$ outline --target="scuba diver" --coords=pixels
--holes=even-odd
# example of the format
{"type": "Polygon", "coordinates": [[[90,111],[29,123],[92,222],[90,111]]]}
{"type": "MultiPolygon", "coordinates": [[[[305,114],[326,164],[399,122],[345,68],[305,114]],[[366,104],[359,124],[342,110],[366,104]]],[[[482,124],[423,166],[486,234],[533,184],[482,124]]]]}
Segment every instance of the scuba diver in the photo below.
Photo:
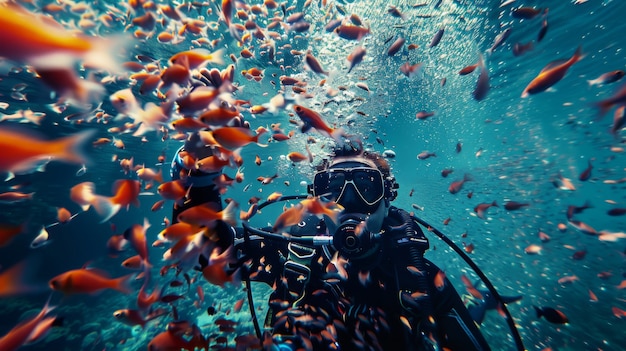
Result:
{"type": "MultiPolygon", "coordinates": [[[[437,266],[423,256],[430,245],[415,217],[390,204],[396,198],[398,187],[387,160],[376,153],[365,151],[360,141],[346,140],[319,166],[308,189],[309,195],[291,197],[304,200],[291,208],[296,215],[296,224],[261,229],[253,228],[245,220],[242,228],[234,228],[223,221],[217,221],[213,232],[217,234],[216,244],[224,253],[229,249],[233,258],[226,273],[241,275],[242,280],[264,282],[273,288],[262,334],[256,320],[248,285],[250,307],[257,334],[272,350],[293,350],[302,348],[309,350],[491,350],[452,284],[437,266]]],[[[185,205],[174,207],[173,222],[188,208],[209,202],[222,209],[221,197],[213,181],[220,173],[202,173],[196,169],[186,170],[179,155],[189,152],[198,160],[213,153],[192,134],[172,162],[172,179],[178,179],[182,173],[190,187],[185,205]]],[[[208,266],[209,259],[201,254],[199,271],[208,266]]]]}

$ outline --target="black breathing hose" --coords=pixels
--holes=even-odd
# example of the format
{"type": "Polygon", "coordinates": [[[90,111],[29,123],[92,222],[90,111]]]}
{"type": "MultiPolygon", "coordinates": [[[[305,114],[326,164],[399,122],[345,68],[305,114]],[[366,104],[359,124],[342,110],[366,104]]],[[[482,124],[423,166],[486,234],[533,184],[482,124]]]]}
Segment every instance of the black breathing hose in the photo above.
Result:
{"type": "MultiPolygon", "coordinates": [[[[416,232],[412,226],[412,220],[416,221],[423,226],[436,235],[457,253],[474,271],[485,285],[490,292],[500,304],[506,316],[506,320],[516,345],[518,351],[525,351],[524,345],[518,330],[513,319],[502,298],[493,285],[481,270],[465,252],[440,231],[422,219],[412,215],[405,211],[401,211],[395,210],[400,213],[405,224],[405,235],[416,237],[416,232]]],[[[249,238],[248,233],[252,233],[268,239],[297,242],[310,245],[327,245],[333,243],[320,237],[303,237],[285,236],[251,227],[247,222],[241,222],[244,229],[244,240],[248,242],[249,238]]],[[[423,253],[413,245],[409,245],[408,253],[413,263],[420,271],[424,271],[423,253]]],[[[283,196],[275,201],[267,201],[257,206],[259,210],[271,204],[296,199],[306,199],[310,195],[295,195],[291,196],[283,196]]],[[[249,292],[248,297],[257,335],[262,341],[262,337],[256,316],[253,310],[252,296],[249,285],[249,277],[246,277],[246,285],[249,292]]],[[[424,282],[424,286],[427,286],[427,282],[424,282]]]]}
{"type": "Polygon", "coordinates": [[[484,274],[480,268],[461,249],[444,234],[425,221],[415,216],[412,216],[416,221],[435,234],[456,252],[474,271],[485,285],[490,292],[500,304],[506,316],[506,321],[510,329],[518,351],[525,351],[523,343],[514,321],[502,298],[488,278],[484,274]]]}

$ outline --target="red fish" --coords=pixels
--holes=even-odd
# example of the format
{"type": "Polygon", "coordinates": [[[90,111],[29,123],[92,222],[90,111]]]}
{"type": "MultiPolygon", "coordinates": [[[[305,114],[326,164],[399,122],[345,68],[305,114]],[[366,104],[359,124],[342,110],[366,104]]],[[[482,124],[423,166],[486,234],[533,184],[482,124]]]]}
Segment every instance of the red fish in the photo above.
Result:
{"type": "Polygon", "coordinates": [[[485,215],[487,210],[491,207],[498,207],[498,206],[495,200],[491,203],[482,203],[478,205],[474,208],[474,211],[480,219],[485,219],[485,215]]]}
{"type": "Polygon", "coordinates": [[[579,180],[584,181],[589,180],[591,176],[591,174],[593,167],[590,160],[588,160],[588,166],[579,176],[579,180]]]}
{"type": "Polygon", "coordinates": [[[465,174],[463,179],[459,181],[456,181],[450,184],[449,189],[448,189],[451,194],[455,194],[459,192],[462,188],[464,183],[468,181],[470,181],[473,179],[467,174],[465,174]]]}
{"type": "Polygon", "coordinates": [[[259,137],[268,130],[264,128],[259,128],[255,136],[252,131],[246,128],[240,127],[223,127],[212,131],[212,136],[219,145],[229,150],[236,150],[250,143],[256,143],[262,147],[268,146],[263,144],[259,144],[259,137]]]}
{"type": "Polygon", "coordinates": [[[98,292],[105,289],[113,289],[127,294],[131,292],[128,284],[132,275],[129,275],[113,279],[107,277],[105,274],[93,269],[78,269],[65,272],[51,279],[49,284],[52,289],[63,292],[65,295],[85,293],[89,294],[98,292]]]}
{"type": "Polygon", "coordinates": [[[49,329],[53,323],[51,323],[56,317],[46,317],[55,307],[50,307],[48,303],[46,303],[42,310],[34,317],[28,320],[23,321],[12,329],[6,334],[0,338],[0,349],[4,351],[13,351],[18,349],[22,346],[36,340],[40,340],[43,337],[41,333],[46,333],[41,328],[49,329]]]}
{"type": "Polygon", "coordinates": [[[568,61],[561,60],[553,61],[543,68],[539,75],[532,80],[524,90],[521,97],[524,98],[531,94],[542,92],[549,88],[561,80],[565,75],[570,67],[577,62],[581,60],[583,56],[581,47],[578,48],[572,57],[568,61]]]}
{"type": "Polygon", "coordinates": [[[294,109],[297,114],[303,123],[301,130],[304,134],[305,133],[312,128],[316,129],[317,131],[326,136],[336,139],[342,135],[343,135],[343,129],[337,129],[329,127],[323,120],[320,114],[310,109],[300,105],[294,105],[294,109]]]}
{"type": "Polygon", "coordinates": [[[626,104],[626,84],[624,84],[618,91],[608,98],[595,103],[595,105],[599,110],[600,116],[602,116],[608,112],[612,108],[615,106],[620,106],[626,104]]]}

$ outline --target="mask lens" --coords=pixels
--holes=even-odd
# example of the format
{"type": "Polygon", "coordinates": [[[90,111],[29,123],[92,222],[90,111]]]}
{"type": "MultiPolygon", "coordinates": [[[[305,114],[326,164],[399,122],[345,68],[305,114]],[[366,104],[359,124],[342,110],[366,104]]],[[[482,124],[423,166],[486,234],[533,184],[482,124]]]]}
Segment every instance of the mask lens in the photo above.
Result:
{"type": "Polygon", "coordinates": [[[355,170],[353,173],[353,181],[356,188],[360,194],[363,199],[367,202],[371,204],[377,201],[382,197],[383,193],[382,178],[379,171],[371,170],[355,170]]]}
{"type": "Polygon", "coordinates": [[[382,199],[384,193],[384,189],[382,175],[379,170],[368,168],[354,168],[350,169],[330,169],[316,174],[314,180],[314,194],[330,200],[338,200],[342,195],[348,183],[352,183],[359,196],[365,204],[372,205],[382,199]]]}

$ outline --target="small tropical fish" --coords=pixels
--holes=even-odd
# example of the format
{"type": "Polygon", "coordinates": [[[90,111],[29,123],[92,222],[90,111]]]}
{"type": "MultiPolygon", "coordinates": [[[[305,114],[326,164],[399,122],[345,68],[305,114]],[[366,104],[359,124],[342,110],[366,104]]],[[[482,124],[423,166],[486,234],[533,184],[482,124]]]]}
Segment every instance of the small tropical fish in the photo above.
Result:
{"type": "Polygon", "coordinates": [[[521,208],[526,207],[530,205],[529,203],[525,203],[513,201],[508,201],[504,204],[504,208],[509,211],[517,210],[521,208]]]}
{"type": "Polygon", "coordinates": [[[454,181],[456,182],[451,183],[448,189],[451,194],[455,194],[459,192],[462,188],[464,183],[468,181],[470,181],[473,179],[467,174],[465,174],[463,179],[459,181],[454,181]]]}
{"type": "Polygon", "coordinates": [[[0,27],[10,35],[3,35],[3,44],[0,50],[0,56],[18,62],[26,62],[38,68],[70,68],[77,60],[82,60],[85,65],[114,71],[119,70],[119,66],[112,55],[127,44],[128,40],[120,38],[115,40],[78,35],[73,31],[67,30],[60,24],[48,16],[40,16],[30,12],[14,2],[3,2],[0,6],[0,27]]]}
{"type": "Polygon", "coordinates": [[[536,312],[537,318],[544,317],[548,321],[555,324],[565,324],[569,322],[567,316],[562,312],[558,310],[551,307],[541,307],[533,306],[536,312]]]}
{"type": "Polygon", "coordinates": [[[593,167],[591,161],[592,160],[588,160],[588,166],[584,171],[580,173],[579,178],[579,180],[584,181],[588,180],[591,178],[591,174],[593,167]]]}
{"type": "Polygon", "coordinates": [[[431,157],[436,157],[436,153],[432,152],[424,151],[420,153],[417,156],[418,159],[423,160],[427,159],[431,157]]]}
{"type": "Polygon", "coordinates": [[[329,75],[328,71],[324,70],[321,64],[316,57],[315,57],[309,52],[308,52],[305,57],[305,61],[308,67],[315,73],[328,76],[329,75]]]}
{"type": "Polygon", "coordinates": [[[12,204],[24,201],[31,200],[32,200],[33,197],[35,193],[24,193],[16,191],[10,191],[8,192],[0,193],[0,203],[5,204],[12,204]]]}
{"type": "Polygon", "coordinates": [[[95,130],[86,130],[70,136],[48,141],[38,134],[25,129],[4,126],[0,128],[0,147],[3,151],[3,155],[0,159],[0,172],[24,173],[32,170],[45,160],[57,160],[71,163],[82,164],[90,163],[87,157],[82,150],[87,141],[95,134],[95,130]]]}
{"type": "Polygon", "coordinates": [[[583,56],[581,47],[579,47],[570,59],[553,61],[544,67],[538,76],[533,79],[524,90],[521,97],[524,98],[531,94],[542,92],[554,85],[564,77],[570,67],[577,62],[581,60],[583,56]]]}
{"type": "Polygon", "coordinates": [[[236,210],[238,205],[235,201],[231,201],[222,211],[216,211],[210,203],[195,206],[185,210],[178,215],[178,221],[194,225],[203,225],[208,227],[212,227],[216,220],[222,220],[232,225],[236,225],[236,210]]]}
{"type": "Polygon", "coordinates": [[[531,255],[539,254],[541,252],[542,248],[540,245],[532,244],[526,247],[524,251],[526,254],[531,255]]]}
{"type": "Polygon", "coordinates": [[[321,115],[311,109],[304,107],[304,106],[295,104],[294,109],[296,113],[303,123],[301,130],[304,133],[313,128],[322,134],[335,139],[339,138],[344,133],[342,128],[337,129],[329,127],[322,119],[321,115]]]}
{"type": "Polygon", "coordinates": [[[511,28],[506,28],[505,30],[500,33],[495,37],[494,42],[490,48],[486,51],[490,54],[497,48],[501,46],[511,34],[511,28]]]}
{"type": "Polygon", "coordinates": [[[491,207],[498,207],[496,200],[495,200],[491,203],[482,203],[476,206],[475,205],[474,211],[480,219],[485,219],[485,215],[487,210],[491,207]]]}
{"type": "Polygon", "coordinates": [[[433,37],[429,45],[429,49],[430,48],[437,46],[440,42],[443,36],[445,29],[444,27],[441,27],[438,31],[433,37]]]}
{"type": "Polygon", "coordinates": [[[135,224],[130,227],[123,233],[123,237],[129,242],[131,246],[139,255],[143,264],[143,267],[147,269],[152,266],[149,261],[147,244],[146,237],[146,232],[150,225],[147,219],[148,218],[144,218],[144,225],[135,224]]]}
{"type": "Polygon", "coordinates": [[[520,7],[515,9],[511,10],[511,16],[518,19],[530,19],[534,18],[540,14],[541,13],[541,9],[537,9],[532,7],[520,7]]]}
{"type": "Polygon", "coordinates": [[[472,94],[473,98],[478,101],[482,100],[486,97],[488,93],[490,88],[489,79],[489,74],[487,69],[486,69],[482,55],[479,55],[478,68],[480,68],[480,74],[477,81],[476,86],[472,94]]]}
{"type": "Polygon", "coordinates": [[[402,37],[400,37],[394,41],[388,49],[387,54],[389,57],[393,56],[398,52],[400,51],[406,40],[402,37]]]}
{"type": "Polygon", "coordinates": [[[420,111],[416,113],[416,119],[420,119],[421,120],[426,119],[430,117],[435,115],[435,112],[429,111],[420,111]]]}
{"type": "Polygon", "coordinates": [[[211,133],[216,142],[221,146],[229,150],[235,150],[251,143],[255,143],[262,147],[268,146],[263,144],[259,144],[259,137],[267,131],[267,129],[260,127],[257,131],[256,135],[252,134],[255,133],[249,129],[241,127],[224,127],[213,130],[211,133]]]}
{"type": "Polygon", "coordinates": [[[538,34],[537,41],[540,42],[544,38],[547,33],[548,27],[547,14],[548,16],[548,9],[547,7],[544,11],[541,28],[538,34]]]}
{"type": "Polygon", "coordinates": [[[351,40],[355,40],[359,41],[366,36],[370,34],[370,28],[360,27],[362,26],[349,25],[341,24],[333,30],[340,37],[344,39],[351,40]]]}
{"type": "Polygon", "coordinates": [[[600,116],[602,116],[608,112],[612,108],[615,106],[620,106],[626,104],[626,83],[620,87],[618,91],[608,98],[595,103],[595,105],[599,110],[600,116]]]}
{"type": "Polygon", "coordinates": [[[625,71],[621,70],[614,70],[616,71],[611,71],[603,74],[596,78],[592,80],[588,80],[588,84],[591,86],[596,85],[604,85],[619,81],[619,80],[623,78],[626,73],[625,71]]]}
{"type": "Polygon", "coordinates": [[[349,61],[350,65],[348,71],[349,74],[353,68],[360,63],[361,63],[366,53],[366,49],[362,46],[358,46],[353,49],[353,50],[348,56],[347,60],[349,61]]]}
{"type": "Polygon", "coordinates": [[[49,302],[47,302],[40,312],[35,316],[27,320],[21,322],[0,338],[0,350],[12,351],[16,350],[27,344],[40,340],[47,331],[52,326],[53,322],[56,317],[46,317],[55,307],[49,306],[49,302]]]}
{"type": "Polygon", "coordinates": [[[423,65],[422,63],[417,63],[413,65],[412,66],[409,62],[405,62],[404,64],[400,66],[400,70],[403,74],[409,78],[413,77],[414,76],[420,72],[423,65]]]}
{"type": "Polygon", "coordinates": [[[70,270],[55,277],[50,280],[49,285],[53,290],[62,291],[65,295],[85,293],[90,294],[98,292],[105,289],[112,289],[127,294],[131,292],[128,284],[133,275],[129,275],[113,279],[109,278],[103,273],[101,273],[96,270],[83,268],[83,269],[70,270]]]}

